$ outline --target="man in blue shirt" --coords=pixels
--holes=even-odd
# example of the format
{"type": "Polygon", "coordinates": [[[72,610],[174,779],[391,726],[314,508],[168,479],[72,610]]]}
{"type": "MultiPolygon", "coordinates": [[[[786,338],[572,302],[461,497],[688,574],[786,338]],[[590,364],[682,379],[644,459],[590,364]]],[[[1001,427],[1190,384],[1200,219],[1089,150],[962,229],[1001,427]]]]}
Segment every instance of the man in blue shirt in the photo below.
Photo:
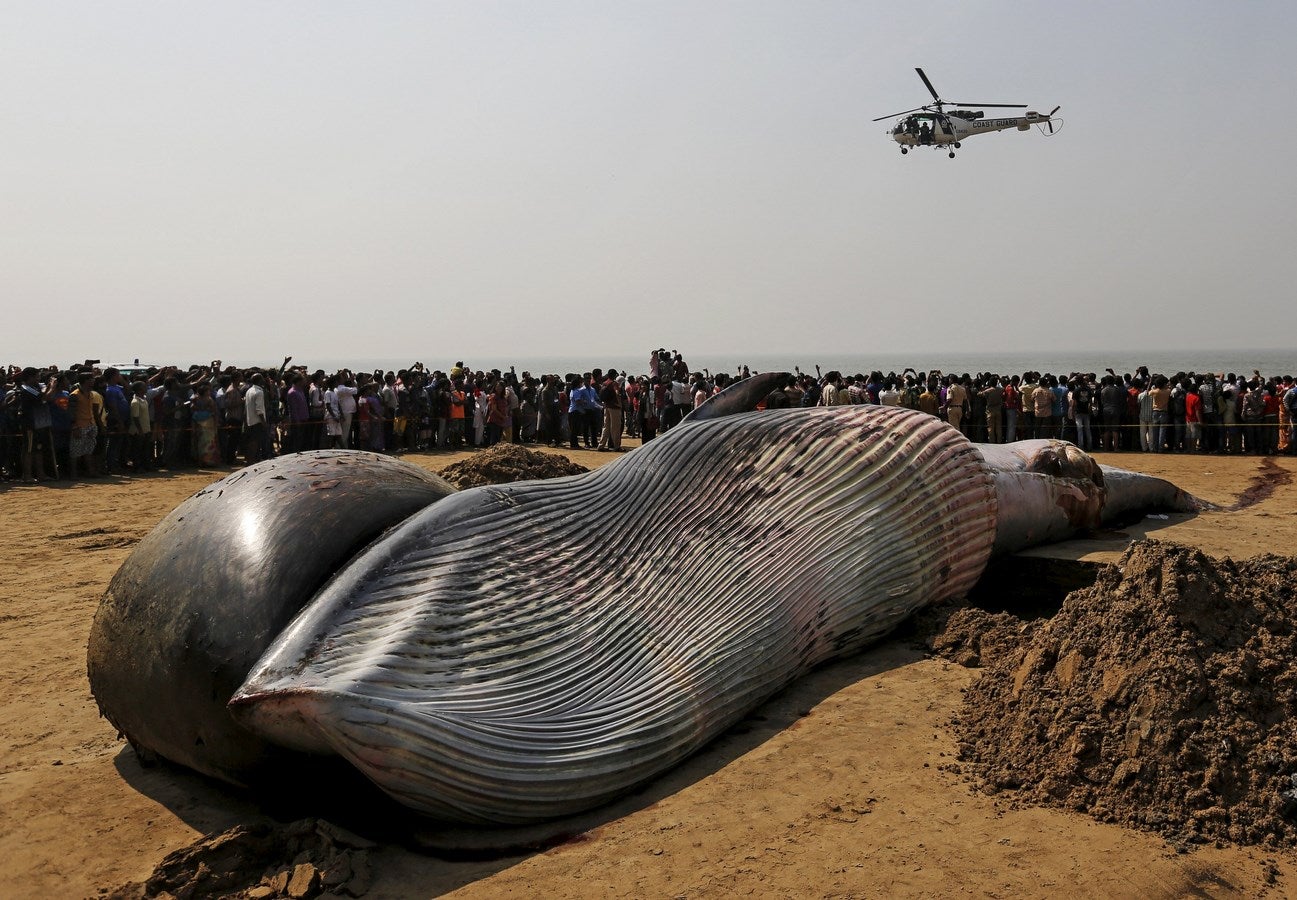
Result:
{"type": "Polygon", "coordinates": [[[601,419],[602,406],[598,399],[597,392],[591,382],[592,377],[591,373],[585,373],[581,382],[571,390],[569,406],[570,442],[571,449],[579,449],[579,440],[583,440],[585,448],[594,449],[597,443],[597,429],[601,419]]]}
{"type": "Polygon", "coordinates": [[[106,384],[104,395],[107,431],[105,457],[105,471],[109,474],[115,474],[123,471],[130,413],[129,408],[130,401],[126,398],[123,386],[125,380],[118,369],[110,367],[104,373],[106,384]]]}

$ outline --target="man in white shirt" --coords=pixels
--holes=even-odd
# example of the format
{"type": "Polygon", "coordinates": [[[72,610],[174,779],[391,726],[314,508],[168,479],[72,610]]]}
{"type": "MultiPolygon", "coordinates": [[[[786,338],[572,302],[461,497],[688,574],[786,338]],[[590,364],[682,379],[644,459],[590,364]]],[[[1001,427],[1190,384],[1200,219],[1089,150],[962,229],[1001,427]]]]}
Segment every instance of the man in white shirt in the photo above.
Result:
{"type": "Polygon", "coordinates": [[[244,451],[250,465],[271,455],[266,448],[269,440],[264,384],[264,379],[260,372],[251,377],[249,387],[243,398],[247,441],[244,451]]]}
{"type": "Polygon", "coordinates": [[[348,450],[351,445],[351,435],[353,419],[357,410],[357,398],[359,391],[355,386],[349,371],[344,370],[335,389],[337,395],[341,421],[341,447],[348,450]]]}

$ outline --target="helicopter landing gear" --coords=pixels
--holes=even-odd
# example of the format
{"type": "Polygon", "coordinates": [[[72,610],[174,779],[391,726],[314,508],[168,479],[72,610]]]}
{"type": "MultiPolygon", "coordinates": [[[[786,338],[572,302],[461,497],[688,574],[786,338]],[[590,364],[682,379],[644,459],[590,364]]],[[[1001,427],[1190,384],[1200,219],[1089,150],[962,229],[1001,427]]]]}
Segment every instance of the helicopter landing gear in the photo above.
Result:
{"type": "Polygon", "coordinates": [[[952,145],[957,149],[961,148],[961,143],[957,141],[952,145]]]}
{"type": "Polygon", "coordinates": [[[949,153],[949,158],[953,159],[954,157],[955,159],[955,154],[952,149],[949,153]]]}
{"type": "Polygon", "coordinates": [[[901,154],[904,155],[908,153],[908,148],[904,147],[901,147],[900,150],[901,154]]]}

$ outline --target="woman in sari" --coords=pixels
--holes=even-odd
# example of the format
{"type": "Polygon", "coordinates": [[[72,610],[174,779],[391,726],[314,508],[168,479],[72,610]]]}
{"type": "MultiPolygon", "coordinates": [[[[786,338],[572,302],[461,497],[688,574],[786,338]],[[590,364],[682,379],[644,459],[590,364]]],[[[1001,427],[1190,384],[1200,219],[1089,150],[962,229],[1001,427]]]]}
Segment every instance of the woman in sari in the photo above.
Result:
{"type": "Polygon", "coordinates": [[[202,384],[196,390],[195,396],[191,402],[190,420],[192,429],[191,438],[191,454],[195,461],[202,466],[218,466],[222,461],[218,437],[217,409],[208,384],[202,384]]]}

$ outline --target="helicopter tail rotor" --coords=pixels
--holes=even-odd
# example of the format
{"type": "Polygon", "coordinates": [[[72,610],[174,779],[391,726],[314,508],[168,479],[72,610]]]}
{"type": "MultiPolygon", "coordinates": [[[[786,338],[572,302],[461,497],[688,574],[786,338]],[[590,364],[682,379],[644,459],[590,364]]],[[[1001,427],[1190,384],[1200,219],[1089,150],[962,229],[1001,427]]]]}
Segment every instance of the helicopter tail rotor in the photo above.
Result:
{"type": "Polygon", "coordinates": [[[1045,118],[1048,129],[1048,133],[1051,135],[1055,133],[1053,117],[1061,107],[1060,105],[1054,108],[1045,118]]]}

